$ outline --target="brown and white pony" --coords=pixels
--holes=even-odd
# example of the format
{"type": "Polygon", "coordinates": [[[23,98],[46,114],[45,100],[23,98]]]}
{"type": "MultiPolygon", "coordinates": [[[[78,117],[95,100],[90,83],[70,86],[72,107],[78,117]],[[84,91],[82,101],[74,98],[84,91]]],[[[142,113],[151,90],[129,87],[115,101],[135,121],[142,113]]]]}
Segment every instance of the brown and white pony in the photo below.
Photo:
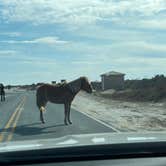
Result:
{"type": "Polygon", "coordinates": [[[40,119],[42,123],[45,123],[43,115],[43,113],[45,110],[46,105],[48,101],[54,103],[60,104],[64,104],[64,113],[65,115],[64,122],[66,126],[69,122],[69,124],[73,124],[72,123],[70,119],[70,110],[71,104],[74,98],[79,91],[82,90],[86,91],[88,93],[92,93],[92,87],[87,78],[88,77],[81,77],[77,79],[68,83],[62,84],[63,85],[58,85],[44,84],[40,86],[37,90],[36,96],[37,98],[37,105],[40,111],[40,119]]]}

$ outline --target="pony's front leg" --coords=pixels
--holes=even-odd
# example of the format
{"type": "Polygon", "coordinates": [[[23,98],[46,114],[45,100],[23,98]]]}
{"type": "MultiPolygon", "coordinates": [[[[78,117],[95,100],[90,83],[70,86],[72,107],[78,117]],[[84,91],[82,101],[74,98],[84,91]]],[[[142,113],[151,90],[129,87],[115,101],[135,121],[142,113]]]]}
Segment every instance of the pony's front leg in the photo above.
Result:
{"type": "Polygon", "coordinates": [[[72,123],[72,121],[70,119],[70,115],[71,103],[69,103],[68,106],[68,110],[67,115],[68,121],[71,125],[72,123]]]}
{"type": "Polygon", "coordinates": [[[40,111],[40,119],[43,124],[45,123],[43,115],[43,112],[40,111]]]}
{"type": "Polygon", "coordinates": [[[68,104],[66,102],[64,105],[64,124],[67,125],[68,125],[67,120],[67,116],[68,108],[68,104]]]}

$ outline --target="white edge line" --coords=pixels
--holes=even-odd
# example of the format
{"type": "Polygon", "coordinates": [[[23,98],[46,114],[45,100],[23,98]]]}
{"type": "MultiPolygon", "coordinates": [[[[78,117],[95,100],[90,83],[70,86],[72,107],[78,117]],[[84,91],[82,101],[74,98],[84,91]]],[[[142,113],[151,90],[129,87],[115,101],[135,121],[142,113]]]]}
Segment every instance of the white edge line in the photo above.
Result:
{"type": "Polygon", "coordinates": [[[109,128],[110,128],[115,131],[119,133],[120,131],[110,125],[107,124],[102,121],[101,121],[98,119],[94,117],[92,117],[92,116],[87,114],[87,113],[79,111],[73,106],[71,106],[72,108],[80,113],[81,113],[94,120],[109,128]]]}

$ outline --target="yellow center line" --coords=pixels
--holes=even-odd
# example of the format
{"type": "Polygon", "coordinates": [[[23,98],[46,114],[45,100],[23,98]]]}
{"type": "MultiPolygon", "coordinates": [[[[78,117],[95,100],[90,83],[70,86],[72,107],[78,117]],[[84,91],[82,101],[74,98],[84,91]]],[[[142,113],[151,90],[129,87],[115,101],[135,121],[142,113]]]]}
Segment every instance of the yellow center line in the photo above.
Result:
{"type": "Polygon", "coordinates": [[[19,111],[16,118],[15,119],[14,123],[13,123],[11,132],[10,133],[7,138],[7,141],[10,141],[12,139],[14,131],[15,131],[17,124],[18,121],[22,111],[25,104],[25,98],[24,100],[21,107],[20,106],[19,111]]]}
{"type": "Polygon", "coordinates": [[[12,115],[11,116],[9,120],[2,131],[0,135],[0,142],[2,142],[5,134],[4,132],[8,129],[9,129],[10,126],[17,114],[24,100],[24,97],[20,102],[19,104],[12,115]]]}

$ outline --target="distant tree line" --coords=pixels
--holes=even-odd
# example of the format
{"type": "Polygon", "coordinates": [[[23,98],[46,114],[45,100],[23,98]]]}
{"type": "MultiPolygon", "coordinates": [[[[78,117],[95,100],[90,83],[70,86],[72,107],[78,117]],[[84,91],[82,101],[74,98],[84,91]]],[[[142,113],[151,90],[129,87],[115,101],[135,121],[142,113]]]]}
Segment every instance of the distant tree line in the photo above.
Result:
{"type": "Polygon", "coordinates": [[[159,101],[163,99],[166,99],[166,77],[163,75],[157,75],[150,79],[134,80],[126,80],[124,85],[124,89],[125,89],[123,93],[116,93],[111,97],[118,98],[127,99],[131,100],[144,101],[159,101]]]}
{"type": "Polygon", "coordinates": [[[161,89],[162,88],[166,88],[166,77],[163,75],[156,75],[156,76],[150,79],[134,80],[126,80],[125,82],[125,86],[124,84],[125,89],[137,89],[152,88],[157,88],[161,89]]]}

